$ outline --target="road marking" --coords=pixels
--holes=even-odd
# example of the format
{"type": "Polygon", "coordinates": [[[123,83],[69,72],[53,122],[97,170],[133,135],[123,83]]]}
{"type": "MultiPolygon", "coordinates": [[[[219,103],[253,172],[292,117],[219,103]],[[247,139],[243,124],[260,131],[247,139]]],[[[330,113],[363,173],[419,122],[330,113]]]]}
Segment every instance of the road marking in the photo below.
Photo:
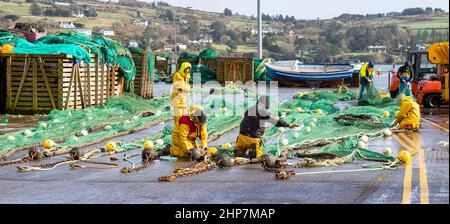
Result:
{"type": "MultiPolygon", "coordinates": [[[[403,186],[403,191],[402,204],[411,204],[412,176],[412,159],[411,162],[405,165],[405,172],[403,186]]],[[[402,139],[398,136],[396,135],[392,136],[397,140],[397,142],[409,151],[411,152],[411,147],[402,139]]]]}
{"type": "Polygon", "coordinates": [[[418,151],[419,163],[419,179],[421,192],[420,193],[420,203],[423,204],[429,204],[429,191],[427,177],[427,173],[425,159],[424,150],[420,147],[419,136],[415,135],[415,138],[413,139],[405,135],[404,134],[403,138],[410,142],[414,143],[415,147],[418,151]]]}
{"type": "Polygon", "coordinates": [[[444,131],[448,133],[449,131],[449,129],[438,124],[432,121],[422,118],[421,120],[422,120],[435,126],[444,131]]]}

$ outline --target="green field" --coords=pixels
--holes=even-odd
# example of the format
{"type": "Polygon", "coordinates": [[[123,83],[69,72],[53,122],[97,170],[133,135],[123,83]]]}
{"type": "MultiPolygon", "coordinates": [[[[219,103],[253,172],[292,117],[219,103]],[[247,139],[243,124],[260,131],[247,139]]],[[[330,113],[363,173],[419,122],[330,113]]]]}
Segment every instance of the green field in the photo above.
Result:
{"type": "Polygon", "coordinates": [[[376,55],[381,53],[375,52],[352,52],[350,53],[344,53],[340,55],[343,56],[359,56],[372,55],[376,55]]]}
{"type": "Polygon", "coordinates": [[[213,44],[211,45],[212,49],[213,50],[219,52],[223,52],[228,50],[230,48],[226,45],[222,44],[213,44]]]}
{"type": "Polygon", "coordinates": [[[0,11],[10,14],[22,16],[30,15],[29,10],[31,4],[27,3],[21,3],[21,4],[5,2],[1,2],[0,5],[1,8],[0,11]]]}
{"type": "Polygon", "coordinates": [[[257,50],[256,45],[238,45],[237,48],[237,52],[240,53],[247,53],[256,52],[257,50]]]}
{"type": "Polygon", "coordinates": [[[116,19],[120,19],[124,20],[127,19],[127,20],[132,18],[132,17],[124,13],[113,13],[101,12],[97,12],[97,18],[101,18],[116,19]]]}

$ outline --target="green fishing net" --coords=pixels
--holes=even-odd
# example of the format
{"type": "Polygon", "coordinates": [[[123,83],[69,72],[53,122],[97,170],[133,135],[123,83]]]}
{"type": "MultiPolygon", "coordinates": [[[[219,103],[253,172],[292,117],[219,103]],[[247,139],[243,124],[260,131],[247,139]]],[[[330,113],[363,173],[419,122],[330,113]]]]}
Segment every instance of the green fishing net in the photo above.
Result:
{"type": "Polygon", "coordinates": [[[125,87],[127,91],[131,91],[133,81],[136,75],[136,69],[130,51],[119,43],[111,39],[105,37],[99,34],[96,34],[92,37],[74,31],[62,32],[58,34],[45,36],[37,40],[36,43],[31,43],[24,39],[13,35],[7,31],[0,31],[0,45],[11,43],[15,43],[14,53],[23,54],[64,54],[71,55],[78,61],[84,60],[89,65],[91,62],[90,52],[91,52],[97,55],[100,63],[105,63],[114,67],[118,65],[125,77],[126,86],[125,87]]]}
{"type": "MultiPolygon", "coordinates": [[[[396,104],[389,105],[383,104],[377,105],[355,106],[356,94],[345,88],[341,88],[335,91],[307,92],[297,94],[295,98],[281,103],[279,107],[271,110],[275,114],[292,124],[304,124],[303,129],[289,129],[274,127],[269,127],[263,137],[263,152],[280,155],[282,150],[297,150],[312,149],[318,152],[333,153],[341,157],[345,157],[347,162],[366,158],[379,161],[389,161],[394,159],[368,149],[359,149],[360,154],[354,154],[359,137],[366,135],[372,138],[379,137],[382,130],[387,129],[395,117],[383,117],[385,111],[394,114],[400,107],[396,104]]],[[[112,98],[106,106],[92,107],[82,110],[54,111],[50,114],[49,121],[45,121],[48,127],[44,129],[39,125],[34,129],[32,137],[24,137],[24,130],[11,134],[17,139],[13,141],[7,140],[7,136],[0,136],[0,143],[1,153],[20,146],[39,143],[47,139],[55,139],[66,138],[60,145],[66,146],[73,146],[83,143],[87,143],[110,137],[119,132],[139,128],[152,123],[171,119],[170,98],[166,97],[149,100],[145,100],[137,97],[127,95],[119,98],[112,98]],[[86,136],[74,136],[81,131],[102,124],[110,124],[112,128],[91,132],[86,136]],[[151,110],[154,114],[146,117],[137,116],[140,112],[151,110]]],[[[226,132],[238,128],[244,113],[249,107],[254,105],[258,96],[250,93],[241,103],[233,103],[220,96],[205,99],[200,102],[208,116],[208,131],[210,139],[219,137],[226,132]]],[[[131,142],[121,143],[119,148],[123,150],[142,149],[143,140],[155,141],[161,138],[166,145],[171,143],[172,124],[167,124],[161,132],[131,142]]],[[[162,149],[164,145],[156,145],[156,150],[162,149]]],[[[219,149],[226,151],[230,149],[219,149]]]]}
{"type": "Polygon", "coordinates": [[[216,58],[218,57],[217,53],[210,49],[206,49],[204,50],[200,53],[198,57],[201,58],[210,58],[208,59],[216,58]]]}

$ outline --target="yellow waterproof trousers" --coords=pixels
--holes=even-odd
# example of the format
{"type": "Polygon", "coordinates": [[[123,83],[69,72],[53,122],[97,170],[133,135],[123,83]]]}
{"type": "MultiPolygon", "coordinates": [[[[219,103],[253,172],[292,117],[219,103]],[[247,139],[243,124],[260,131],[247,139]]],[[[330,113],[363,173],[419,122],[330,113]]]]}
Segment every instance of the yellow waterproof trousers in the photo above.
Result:
{"type": "Polygon", "coordinates": [[[257,158],[259,158],[263,155],[262,146],[262,140],[259,138],[254,138],[241,134],[239,134],[237,138],[235,150],[242,153],[245,153],[250,149],[252,144],[256,144],[257,158]]]}

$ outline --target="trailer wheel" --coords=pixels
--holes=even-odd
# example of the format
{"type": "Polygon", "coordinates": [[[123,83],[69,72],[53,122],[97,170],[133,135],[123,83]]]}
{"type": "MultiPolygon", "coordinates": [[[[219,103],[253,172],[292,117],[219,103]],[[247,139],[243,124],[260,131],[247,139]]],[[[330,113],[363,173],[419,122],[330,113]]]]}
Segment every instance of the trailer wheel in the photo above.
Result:
{"type": "Polygon", "coordinates": [[[394,98],[392,99],[396,98],[399,91],[398,89],[394,91],[390,91],[390,94],[391,98],[394,98]]]}
{"type": "Polygon", "coordinates": [[[435,108],[440,106],[441,104],[441,96],[437,94],[432,94],[425,96],[424,102],[424,106],[427,108],[435,108]]]}

